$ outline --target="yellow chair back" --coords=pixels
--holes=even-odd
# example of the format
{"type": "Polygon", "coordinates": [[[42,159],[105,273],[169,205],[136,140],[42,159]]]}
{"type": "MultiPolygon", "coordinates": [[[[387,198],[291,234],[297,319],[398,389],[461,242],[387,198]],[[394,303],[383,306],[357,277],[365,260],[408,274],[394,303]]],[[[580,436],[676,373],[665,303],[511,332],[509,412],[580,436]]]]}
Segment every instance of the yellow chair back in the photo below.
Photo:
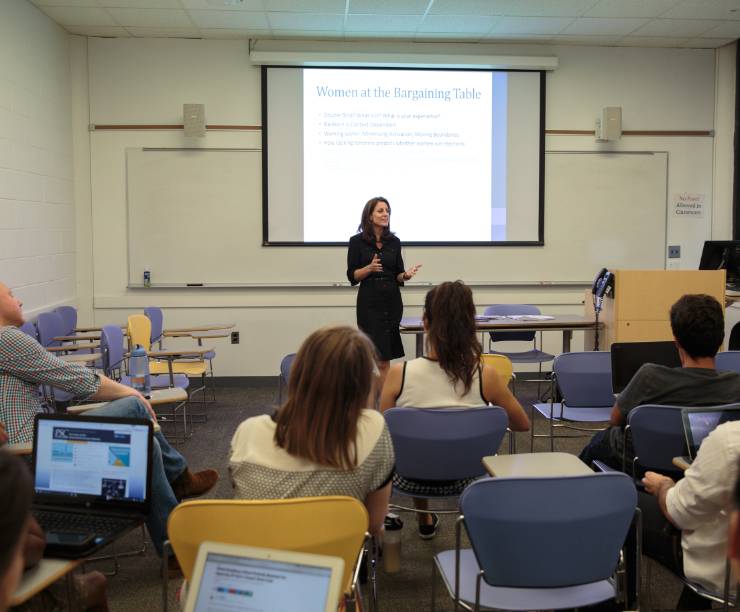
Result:
{"type": "Polygon", "coordinates": [[[128,316],[128,333],[131,350],[140,344],[148,353],[150,350],[151,328],[151,321],[145,314],[136,314],[128,316]]]}
{"type": "Polygon", "coordinates": [[[481,356],[481,360],[482,364],[490,366],[503,378],[504,382],[508,385],[512,378],[513,374],[513,365],[508,356],[497,354],[483,353],[481,356]]]}
{"type": "Polygon", "coordinates": [[[279,549],[342,557],[345,563],[343,582],[345,593],[351,590],[353,574],[370,521],[365,506],[355,498],[340,496],[327,496],[272,500],[198,500],[181,503],[172,510],[168,522],[168,536],[185,578],[190,581],[199,546],[205,541],[279,549]]]}

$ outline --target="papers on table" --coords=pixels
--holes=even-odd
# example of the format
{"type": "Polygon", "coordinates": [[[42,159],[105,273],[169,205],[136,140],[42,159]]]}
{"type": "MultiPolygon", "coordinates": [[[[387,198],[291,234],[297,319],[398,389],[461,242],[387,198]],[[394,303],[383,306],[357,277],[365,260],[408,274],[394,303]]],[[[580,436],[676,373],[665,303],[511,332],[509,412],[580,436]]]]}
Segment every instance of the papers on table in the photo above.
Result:
{"type": "Polygon", "coordinates": [[[556,317],[549,315],[536,315],[476,315],[475,320],[479,322],[484,322],[500,320],[527,321],[541,321],[554,320],[556,317]]]}

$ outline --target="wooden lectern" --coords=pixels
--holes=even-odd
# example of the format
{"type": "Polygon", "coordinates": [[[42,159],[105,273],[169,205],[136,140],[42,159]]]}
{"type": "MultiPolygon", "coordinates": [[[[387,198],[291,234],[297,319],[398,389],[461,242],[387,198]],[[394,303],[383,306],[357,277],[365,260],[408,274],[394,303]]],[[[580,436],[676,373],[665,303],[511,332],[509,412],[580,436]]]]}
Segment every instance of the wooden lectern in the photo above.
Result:
{"type": "MultiPolygon", "coordinates": [[[[707,294],[715,297],[724,309],[725,291],[725,270],[615,270],[614,296],[604,298],[599,320],[603,324],[599,333],[599,350],[609,350],[613,342],[627,342],[673,340],[669,317],[670,308],[683,294],[707,294]]],[[[585,315],[593,319],[594,313],[592,295],[590,289],[585,296],[585,315]]],[[[585,333],[584,350],[592,350],[594,346],[594,331],[589,331],[585,333]]]]}

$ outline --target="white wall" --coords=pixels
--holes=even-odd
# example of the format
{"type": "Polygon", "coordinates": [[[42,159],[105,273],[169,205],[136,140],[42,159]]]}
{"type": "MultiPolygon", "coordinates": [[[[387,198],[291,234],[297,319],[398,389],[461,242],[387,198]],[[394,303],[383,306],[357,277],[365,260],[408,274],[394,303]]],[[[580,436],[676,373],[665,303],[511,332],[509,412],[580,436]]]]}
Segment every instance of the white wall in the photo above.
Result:
{"type": "Polygon", "coordinates": [[[68,35],[27,0],[3,0],[0,4],[0,279],[9,285],[22,300],[27,316],[59,304],[74,301],[76,297],[73,183],[73,163],[70,120],[71,110],[68,35]]]}
{"type": "MultiPolygon", "coordinates": [[[[124,156],[126,147],[159,146],[170,147],[194,145],[176,131],[97,131],[88,135],[81,119],[76,122],[75,150],[90,149],[90,176],[76,182],[78,210],[92,229],[92,238],[80,235],[79,250],[89,249],[92,261],[91,281],[80,285],[81,307],[88,305],[96,323],[119,322],[130,312],[154,303],[164,307],[167,326],[196,322],[233,321],[241,330],[241,346],[219,345],[218,375],[274,375],[282,355],[293,351],[307,333],[319,325],[334,322],[354,323],[355,290],[340,289],[127,290],[124,156]]],[[[182,103],[205,103],[208,123],[260,125],[259,68],[250,65],[246,41],[89,39],[86,54],[80,45],[73,55],[73,84],[76,115],[88,107],[92,123],[180,124],[182,103]]],[[[715,126],[717,70],[714,50],[560,47],[474,46],[477,53],[558,55],[560,67],[548,76],[547,129],[591,130],[599,110],[606,105],[622,105],[624,130],[712,130],[715,126]]],[[[667,222],[668,244],[681,244],[683,255],[677,266],[695,268],[703,239],[711,236],[714,166],[728,166],[726,147],[717,153],[711,137],[626,137],[614,144],[598,144],[592,137],[551,135],[547,139],[547,150],[667,151],[669,160],[668,194],[687,192],[704,194],[708,212],[701,220],[667,222]]],[[[477,304],[516,301],[540,304],[550,312],[582,312],[582,288],[522,286],[475,290],[477,304]]],[[[211,132],[196,145],[214,147],[259,147],[260,133],[211,132]]],[[[426,288],[405,288],[406,315],[418,314],[426,288]]],[[[729,95],[729,56],[723,60],[722,97],[729,95]]],[[[726,176],[720,174],[722,201],[718,214],[727,217],[726,176]]],[[[425,249],[416,247],[410,257],[423,263],[425,249]]],[[[554,333],[546,346],[558,350],[560,339],[554,333]]],[[[414,345],[408,338],[405,349],[411,354],[414,345]]],[[[344,251],[337,248],[337,259],[344,260],[344,251]]],[[[281,269],[274,270],[278,282],[281,269]]]]}

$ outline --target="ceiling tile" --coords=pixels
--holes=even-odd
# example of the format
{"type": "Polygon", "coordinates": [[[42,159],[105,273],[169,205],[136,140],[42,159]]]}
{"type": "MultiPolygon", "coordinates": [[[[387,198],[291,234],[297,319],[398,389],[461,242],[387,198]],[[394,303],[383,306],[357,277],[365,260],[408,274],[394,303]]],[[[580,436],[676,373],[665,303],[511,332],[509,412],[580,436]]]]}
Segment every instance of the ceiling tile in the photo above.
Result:
{"type": "Polygon", "coordinates": [[[188,13],[199,28],[255,29],[258,30],[269,30],[269,25],[264,13],[256,13],[241,11],[207,11],[193,10],[188,13]]]}
{"type": "Polygon", "coordinates": [[[102,26],[113,26],[120,25],[115,22],[105,9],[99,8],[63,7],[43,7],[43,11],[56,22],[61,25],[102,26]]]}
{"type": "Polygon", "coordinates": [[[740,20],[740,0],[685,0],[661,16],[663,17],[670,18],[713,19],[731,19],[740,20]]]}
{"type": "Polygon", "coordinates": [[[31,0],[32,3],[40,7],[45,6],[67,6],[96,7],[98,6],[95,0],[31,0]]]}
{"type": "Polygon", "coordinates": [[[686,48],[716,48],[737,42],[736,39],[702,38],[694,38],[689,40],[682,46],[686,48]]]}
{"type": "Polygon", "coordinates": [[[483,35],[472,32],[459,32],[455,33],[443,32],[417,32],[413,39],[417,42],[428,42],[443,43],[441,42],[457,43],[461,42],[464,43],[479,42],[483,37],[483,35]]]}
{"type": "Polygon", "coordinates": [[[186,9],[220,11],[263,11],[264,9],[262,0],[244,0],[236,4],[231,0],[179,0],[186,9]]]}
{"type": "Polygon", "coordinates": [[[740,38],[740,21],[725,21],[720,23],[715,27],[702,33],[701,38],[730,38],[735,39],[740,38]]]}
{"type": "Polygon", "coordinates": [[[121,8],[110,8],[108,11],[118,24],[124,26],[145,27],[188,28],[193,26],[185,10],[149,9],[121,8]]]}
{"type": "Polygon", "coordinates": [[[385,41],[391,41],[395,42],[402,41],[407,41],[414,35],[408,31],[395,31],[371,32],[357,31],[355,32],[345,32],[345,40],[349,42],[356,41],[365,41],[370,40],[382,42],[385,41]]]}
{"type": "Polygon", "coordinates": [[[151,27],[127,27],[127,29],[132,36],[142,38],[202,38],[200,31],[196,28],[173,28],[151,27]]]}
{"type": "Polygon", "coordinates": [[[495,15],[501,14],[500,9],[498,4],[489,0],[435,0],[429,10],[430,15],[495,15]]]}
{"type": "Polygon", "coordinates": [[[494,2],[500,5],[501,10],[500,14],[512,16],[540,16],[563,17],[573,17],[580,16],[596,4],[597,0],[560,0],[556,1],[550,0],[494,0],[494,2]]]}
{"type": "Polygon", "coordinates": [[[273,38],[281,38],[294,40],[301,39],[305,39],[313,41],[322,40],[329,40],[344,39],[344,34],[342,30],[331,31],[313,31],[309,32],[298,30],[273,30],[273,38]]]}
{"type": "Polygon", "coordinates": [[[264,0],[264,10],[268,11],[289,12],[306,12],[329,13],[345,13],[345,0],[264,0]]]}
{"type": "Polygon", "coordinates": [[[667,19],[654,19],[632,33],[637,36],[660,37],[673,37],[684,38],[700,36],[705,32],[712,29],[721,23],[717,21],[703,20],[667,19]]]}
{"type": "Polygon", "coordinates": [[[130,35],[125,28],[117,26],[65,26],[65,28],[69,33],[83,36],[100,37],[130,37],[130,35]]]}
{"type": "Polygon", "coordinates": [[[647,47],[656,47],[673,48],[682,47],[687,40],[686,36],[682,38],[676,37],[655,37],[633,36],[626,36],[620,40],[620,46],[647,47]]]}
{"type": "Polygon", "coordinates": [[[182,6],[178,0],[97,0],[98,4],[104,7],[127,8],[173,9],[181,9],[182,6]]]}
{"type": "Polygon", "coordinates": [[[561,33],[565,35],[590,36],[623,36],[628,34],[647,23],[648,19],[627,19],[587,18],[578,18],[561,33]]]}
{"type": "Polygon", "coordinates": [[[356,15],[404,15],[408,16],[425,14],[429,0],[349,0],[349,14],[356,15]]]}
{"type": "Polygon", "coordinates": [[[492,30],[490,35],[517,35],[521,34],[538,35],[556,34],[559,33],[572,23],[575,19],[568,17],[502,17],[492,30]]]}
{"type": "Polygon", "coordinates": [[[313,31],[342,31],[344,20],[344,14],[295,13],[279,12],[271,12],[266,14],[272,30],[313,31]]]}
{"type": "Polygon", "coordinates": [[[613,46],[618,44],[623,37],[619,36],[593,36],[571,35],[560,34],[551,37],[551,42],[554,44],[600,46],[613,46]]]}
{"type": "Polygon", "coordinates": [[[499,18],[486,16],[450,15],[427,15],[421,24],[418,28],[417,32],[442,33],[452,34],[463,33],[472,33],[485,34],[494,26],[499,18]]]}
{"type": "Polygon", "coordinates": [[[548,35],[526,35],[489,34],[482,42],[491,43],[507,43],[548,44],[552,43],[552,37],[548,35]]]}
{"type": "Polygon", "coordinates": [[[391,32],[395,34],[415,32],[421,21],[421,17],[416,15],[348,15],[345,26],[345,32],[376,32],[381,36],[385,36],[391,32]]]}
{"type": "Polygon", "coordinates": [[[257,36],[269,36],[271,31],[267,30],[259,31],[261,30],[217,28],[200,28],[200,33],[204,38],[213,39],[246,39],[257,36]]]}
{"type": "Polygon", "coordinates": [[[682,0],[602,0],[582,15],[586,17],[632,18],[648,18],[660,16],[680,2],[682,0]]]}

